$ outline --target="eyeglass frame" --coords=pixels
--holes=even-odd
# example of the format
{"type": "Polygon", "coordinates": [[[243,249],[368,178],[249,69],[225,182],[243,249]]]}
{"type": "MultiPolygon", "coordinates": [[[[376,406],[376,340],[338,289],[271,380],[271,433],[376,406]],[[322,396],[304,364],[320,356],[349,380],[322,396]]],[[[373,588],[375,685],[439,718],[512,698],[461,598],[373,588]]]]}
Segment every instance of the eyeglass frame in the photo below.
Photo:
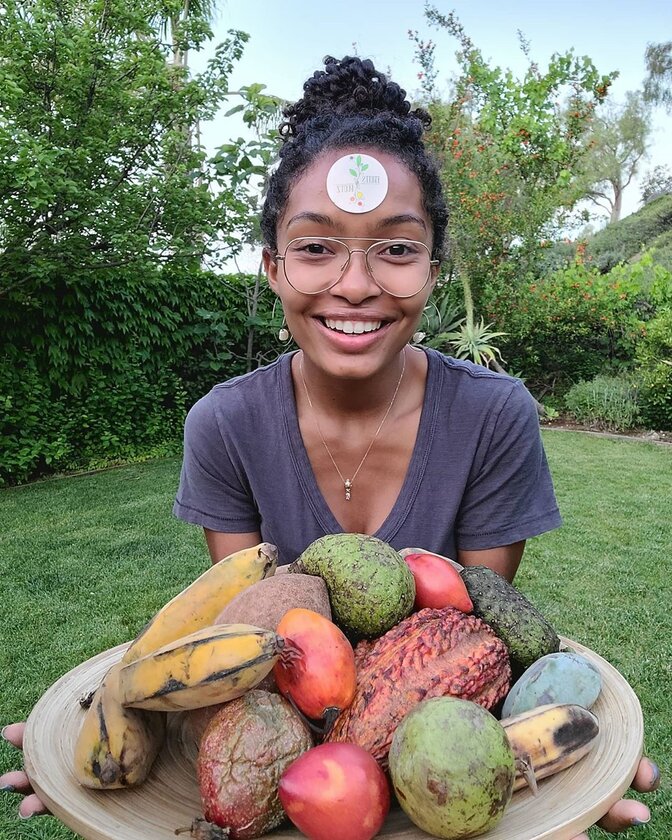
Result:
{"type": "Polygon", "coordinates": [[[276,262],[282,260],[285,278],[292,288],[300,294],[312,296],[321,294],[331,289],[340,282],[350,265],[353,253],[363,253],[367,272],[373,281],[383,292],[399,299],[407,299],[413,297],[423,291],[431,279],[432,269],[440,265],[440,261],[431,259],[431,251],[425,243],[420,241],[401,237],[395,238],[379,239],[363,237],[346,237],[342,238],[326,236],[302,236],[294,238],[287,243],[283,254],[275,254],[273,258],[276,262]],[[312,239],[330,242],[337,242],[345,247],[348,251],[348,259],[336,280],[324,288],[314,292],[305,292],[296,288],[289,278],[285,263],[287,251],[292,244],[303,239],[311,240],[312,239]],[[422,246],[427,252],[430,258],[427,275],[424,284],[416,291],[407,295],[399,295],[387,290],[378,280],[373,273],[368,258],[369,251],[376,245],[396,242],[407,242],[422,246]],[[368,241],[372,243],[368,248],[350,248],[344,239],[357,242],[368,241]]]}

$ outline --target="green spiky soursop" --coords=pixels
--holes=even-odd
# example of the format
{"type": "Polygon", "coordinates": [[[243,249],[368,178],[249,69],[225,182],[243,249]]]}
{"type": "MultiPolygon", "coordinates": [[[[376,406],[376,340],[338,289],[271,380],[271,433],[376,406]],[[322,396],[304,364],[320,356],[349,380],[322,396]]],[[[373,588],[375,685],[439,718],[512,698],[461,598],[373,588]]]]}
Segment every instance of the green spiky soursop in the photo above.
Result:
{"type": "Polygon", "coordinates": [[[319,576],[325,581],[328,590],[334,622],[351,636],[373,638],[383,634],[412,611],[415,595],[414,578],[409,568],[399,553],[388,544],[374,537],[352,533],[331,534],[318,539],[308,546],[291,567],[290,571],[319,576]]]}

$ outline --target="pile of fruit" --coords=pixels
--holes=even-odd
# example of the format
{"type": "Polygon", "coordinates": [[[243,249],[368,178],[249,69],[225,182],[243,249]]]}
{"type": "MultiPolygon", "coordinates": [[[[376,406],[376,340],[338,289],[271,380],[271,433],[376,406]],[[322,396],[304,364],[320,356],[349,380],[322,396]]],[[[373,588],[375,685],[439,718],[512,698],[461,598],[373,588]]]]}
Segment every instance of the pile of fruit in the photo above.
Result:
{"type": "Polygon", "coordinates": [[[413,548],[399,552],[374,537],[342,533],[317,539],[284,573],[276,573],[276,548],[266,542],[224,558],[164,606],[132,643],[89,699],[72,762],[80,784],[97,790],[129,787],[144,782],[165,739],[165,713],[185,713],[199,746],[196,770],[203,809],[190,831],[197,840],[244,840],[261,836],[288,819],[311,840],[369,840],[382,829],[393,795],[412,822],[428,834],[447,839],[481,835],[499,823],[515,791],[575,764],[596,742],[599,724],[590,709],[601,691],[600,674],[588,659],[575,652],[560,651],[560,640],[551,625],[513,586],[487,567],[462,568],[451,560],[413,548]]]}

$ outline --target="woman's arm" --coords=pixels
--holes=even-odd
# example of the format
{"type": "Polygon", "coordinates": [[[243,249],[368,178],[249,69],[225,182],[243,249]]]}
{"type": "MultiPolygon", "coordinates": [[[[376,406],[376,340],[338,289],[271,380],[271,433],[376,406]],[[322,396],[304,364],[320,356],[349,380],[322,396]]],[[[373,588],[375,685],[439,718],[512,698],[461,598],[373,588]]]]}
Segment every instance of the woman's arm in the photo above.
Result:
{"type": "Polygon", "coordinates": [[[527,541],[523,540],[509,545],[495,548],[479,550],[457,550],[457,561],[464,566],[485,565],[512,582],[521,561],[525,547],[527,541]]]}
{"type": "Polygon", "coordinates": [[[206,541],[213,565],[233,553],[243,549],[253,547],[262,542],[261,536],[258,532],[242,533],[229,533],[219,532],[204,528],[206,541]]]}

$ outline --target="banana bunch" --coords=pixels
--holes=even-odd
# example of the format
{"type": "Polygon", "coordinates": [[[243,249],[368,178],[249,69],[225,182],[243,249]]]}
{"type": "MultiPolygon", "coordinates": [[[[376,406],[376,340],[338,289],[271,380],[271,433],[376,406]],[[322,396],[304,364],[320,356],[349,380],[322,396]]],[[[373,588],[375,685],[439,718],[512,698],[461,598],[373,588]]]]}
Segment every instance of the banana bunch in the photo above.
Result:
{"type": "MultiPolygon", "coordinates": [[[[84,717],[75,746],[74,773],[83,786],[98,789],[128,788],[144,781],[163,743],[165,723],[165,715],[123,706],[121,692],[121,679],[124,669],[137,661],[146,660],[155,651],[209,627],[226,604],[245,588],[275,573],[277,565],[277,549],[269,543],[262,543],[254,547],[235,552],[214,565],[165,605],[133,641],[120,661],[110,669],[93,695],[84,717]]],[[[251,683],[260,672],[259,681],[275,661],[266,648],[261,651],[258,640],[241,646],[237,668],[240,677],[251,683]],[[255,658],[269,656],[262,662],[250,663],[250,673],[246,675],[243,657],[249,651],[256,651],[255,658]]],[[[192,686],[197,695],[211,696],[211,688],[192,686]]],[[[233,676],[221,676],[225,687],[233,680],[233,676]]],[[[202,639],[200,646],[206,652],[208,643],[202,639]]],[[[206,640],[212,632],[209,628],[205,633],[206,640]]],[[[167,703],[162,708],[176,708],[167,703]]],[[[130,683],[127,674],[123,684],[130,683]]]]}
{"type": "Polygon", "coordinates": [[[501,721],[516,758],[516,773],[513,790],[519,790],[527,784],[536,795],[537,782],[575,764],[592,749],[599,733],[598,720],[592,712],[576,704],[550,704],[540,706],[501,721]]]}

